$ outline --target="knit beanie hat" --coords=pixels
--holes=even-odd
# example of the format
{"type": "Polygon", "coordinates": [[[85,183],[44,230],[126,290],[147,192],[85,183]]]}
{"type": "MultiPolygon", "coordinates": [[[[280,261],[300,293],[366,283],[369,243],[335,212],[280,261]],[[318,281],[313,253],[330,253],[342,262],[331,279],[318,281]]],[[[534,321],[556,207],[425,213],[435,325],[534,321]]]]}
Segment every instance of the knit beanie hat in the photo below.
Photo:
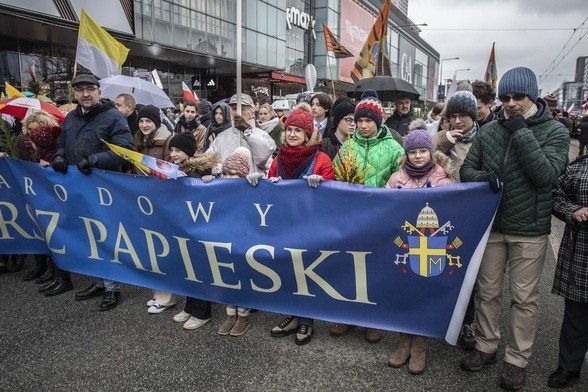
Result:
{"type": "Polygon", "coordinates": [[[42,149],[56,146],[62,131],[62,128],[58,126],[43,125],[32,129],[29,132],[29,138],[37,147],[42,149]]]}
{"type": "Polygon", "coordinates": [[[383,120],[383,109],[381,103],[379,99],[376,91],[368,89],[364,91],[361,97],[361,101],[356,105],[354,118],[357,123],[359,118],[366,117],[372,120],[376,123],[378,129],[380,128],[383,120]]]}
{"type": "Polygon", "coordinates": [[[557,109],[558,102],[556,97],[553,95],[551,94],[544,97],[543,98],[546,102],[549,108],[552,109],[557,109]]]}
{"type": "Polygon", "coordinates": [[[338,127],[340,121],[346,116],[350,114],[354,115],[355,109],[355,105],[349,100],[343,100],[334,107],[332,111],[333,115],[334,124],[335,128],[338,127]]]}
{"type": "Polygon", "coordinates": [[[310,139],[312,135],[314,130],[314,120],[312,114],[307,110],[299,108],[290,113],[285,123],[285,127],[291,126],[295,126],[301,128],[306,134],[310,139]]]}
{"type": "Polygon", "coordinates": [[[237,175],[242,178],[248,176],[250,169],[250,165],[251,153],[247,148],[243,147],[239,147],[225,159],[222,165],[222,174],[229,175],[237,175]]]}
{"type": "Polygon", "coordinates": [[[158,107],[151,105],[144,105],[138,112],[137,118],[137,122],[142,118],[147,118],[154,122],[156,126],[156,128],[160,128],[161,122],[160,110],[158,107]]]}
{"type": "Polygon", "coordinates": [[[194,136],[191,132],[183,132],[177,134],[173,136],[169,143],[169,148],[174,147],[178,148],[185,153],[190,157],[194,156],[196,149],[196,140],[194,136]]]}
{"type": "Polygon", "coordinates": [[[303,92],[299,94],[298,93],[296,100],[296,104],[298,104],[302,102],[307,102],[309,105],[312,99],[312,94],[309,92],[303,92]]]}
{"type": "Polygon", "coordinates": [[[512,69],[511,69],[504,73],[499,82],[498,91],[498,96],[509,94],[521,93],[529,96],[532,101],[536,102],[539,93],[538,89],[537,78],[534,72],[528,68],[524,67],[517,67],[512,69]]]}
{"type": "Polygon", "coordinates": [[[450,97],[447,103],[445,110],[445,114],[448,119],[454,114],[465,114],[472,118],[473,121],[476,121],[477,117],[477,101],[475,97],[472,92],[466,91],[457,91],[450,97]]]}
{"type": "Polygon", "coordinates": [[[431,136],[427,130],[427,126],[424,120],[419,118],[411,122],[409,126],[409,130],[408,134],[404,137],[404,141],[403,145],[405,152],[412,150],[425,148],[434,151],[434,146],[433,141],[431,136]]]}

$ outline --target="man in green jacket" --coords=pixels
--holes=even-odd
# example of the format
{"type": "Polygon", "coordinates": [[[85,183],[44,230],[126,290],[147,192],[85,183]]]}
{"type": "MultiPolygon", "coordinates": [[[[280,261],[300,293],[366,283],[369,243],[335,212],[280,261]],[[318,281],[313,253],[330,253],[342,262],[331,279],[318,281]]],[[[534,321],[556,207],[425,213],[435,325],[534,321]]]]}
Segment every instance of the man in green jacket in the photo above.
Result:
{"type": "Polygon", "coordinates": [[[538,97],[537,79],[533,71],[524,67],[517,67],[506,72],[499,81],[498,94],[503,106],[497,119],[483,126],[474,141],[460,171],[461,181],[489,181],[492,189],[498,191],[503,183],[504,191],[482,260],[477,278],[475,335],[476,349],[461,361],[461,367],[468,371],[479,371],[486,365],[496,362],[496,352],[500,340],[499,319],[505,271],[509,272],[510,311],[508,329],[508,339],[500,380],[500,387],[515,390],[522,388],[536,332],[538,313],[538,286],[543,267],[551,221],[552,199],[551,192],[552,186],[564,169],[569,149],[569,133],[562,124],[554,120],[545,101],[538,97]]]}

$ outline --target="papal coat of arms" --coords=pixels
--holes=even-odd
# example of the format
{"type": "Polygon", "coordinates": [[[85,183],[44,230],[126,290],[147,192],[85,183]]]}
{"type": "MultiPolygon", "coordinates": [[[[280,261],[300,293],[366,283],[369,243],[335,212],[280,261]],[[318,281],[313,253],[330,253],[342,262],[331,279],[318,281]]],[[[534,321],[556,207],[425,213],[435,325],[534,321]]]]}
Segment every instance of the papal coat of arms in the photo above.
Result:
{"type": "Polygon", "coordinates": [[[455,228],[449,221],[440,226],[438,216],[427,202],[425,207],[421,210],[414,225],[407,221],[401,227],[408,235],[405,242],[400,236],[395,237],[394,244],[408,252],[396,254],[395,264],[401,267],[402,273],[407,274],[406,264],[410,265],[411,271],[422,277],[429,278],[441,275],[449,265],[448,276],[452,276],[456,268],[462,268],[460,256],[452,256],[446,252],[460,247],[463,243],[457,235],[452,241],[448,243],[448,233],[455,228]]]}

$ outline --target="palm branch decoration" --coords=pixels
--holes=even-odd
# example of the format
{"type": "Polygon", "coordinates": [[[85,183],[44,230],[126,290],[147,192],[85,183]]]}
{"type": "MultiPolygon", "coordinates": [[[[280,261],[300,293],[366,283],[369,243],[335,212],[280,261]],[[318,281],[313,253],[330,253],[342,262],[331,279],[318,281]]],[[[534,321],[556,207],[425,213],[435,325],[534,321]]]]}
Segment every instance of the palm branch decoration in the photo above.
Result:
{"type": "Polygon", "coordinates": [[[337,153],[340,163],[334,165],[335,178],[338,181],[361,184],[365,184],[365,175],[372,167],[368,165],[362,170],[359,166],[356,155],[352,150],[352,140],[349,134],[345,151],[341,152],[341,150],[337,153]]]}

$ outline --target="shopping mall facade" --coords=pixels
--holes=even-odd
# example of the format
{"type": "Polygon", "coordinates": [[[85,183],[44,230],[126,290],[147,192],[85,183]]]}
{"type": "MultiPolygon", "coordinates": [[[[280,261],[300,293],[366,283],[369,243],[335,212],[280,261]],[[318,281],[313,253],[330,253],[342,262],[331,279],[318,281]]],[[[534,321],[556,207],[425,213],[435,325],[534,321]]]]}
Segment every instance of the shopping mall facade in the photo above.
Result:
{"type": "MultiPolygon", "coordinates": [[[[130,49],[129,57],[123,67],[123,74],[147,78],[156,69],[165,90],[176,103],[181,98],[181,81],[192,86],[198,95],[214,101],[236,93],[236,0],[0,0],[0,89],[6,81],[19,88],[26,88],[32,74],[48,82],[54,98],[65,92],[66,81],[72,78],[79,18],[82,8],[117,39],[130,49]]],[[[318,80],[315,90],[339,95],[351,86],[350,72],[356,58],[336,59],[331,52],[326,53],[322,24],[328,25],[342,45],[355,55],[359,53],[381,7],[381,0],[343,0],[339,1],[317,0],[242,0],[242,61],[243,91],[263,101],[306,90],[304,71],[307,64],[313,64],[316,69],[318,80]]],[[[439,54],[419,36],[417,24],[427,21],[411,21],[394,5],[389,18],[388,46],[393,76],[411,82],[421,94],[422,102],[435,101],[439,54]]]]}

